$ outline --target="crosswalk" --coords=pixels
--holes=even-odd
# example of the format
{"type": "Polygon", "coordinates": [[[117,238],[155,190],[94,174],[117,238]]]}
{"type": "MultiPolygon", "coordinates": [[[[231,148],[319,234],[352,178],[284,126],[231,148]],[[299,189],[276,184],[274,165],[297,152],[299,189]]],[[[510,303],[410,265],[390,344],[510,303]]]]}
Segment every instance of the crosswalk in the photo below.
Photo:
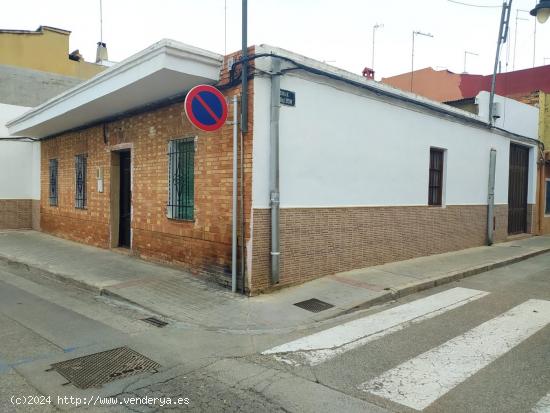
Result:
{"type": "Polygon", "coordinates": [[[534,408],[533,407],[532,413],[550,413],[550,393],[549,393],[540,400],[538,402],[534,408]]]}
{"type": "MultiPolygon", "coordinates": [[[[422,411],[459,385],[545,327],[550,324],[550,301],[530,299],[465,332],[388,370],[373,378],[353,385],[358,390],[416,410],[422,411]]],[[[317,366],[354,349],[358,349],[368,343],[406,328],[414,324],[423,322],[487,296],[488,292],[464,288],[453,288],[448,290],[331,328],[266,350],[262,354],[293,366],[317,366]]],[[[550,413],[550,392],[533,407],[532,413],[550,413]]]]}

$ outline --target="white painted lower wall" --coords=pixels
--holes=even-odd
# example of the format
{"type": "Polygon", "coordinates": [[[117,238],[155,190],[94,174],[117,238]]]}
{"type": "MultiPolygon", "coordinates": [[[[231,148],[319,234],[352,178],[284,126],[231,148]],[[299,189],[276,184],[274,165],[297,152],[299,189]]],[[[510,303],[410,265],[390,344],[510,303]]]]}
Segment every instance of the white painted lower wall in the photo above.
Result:
{"type": "MultiPolygon", "coordinates": [[[[282,106],[280,114],[280,175],[281,207],[389,206],[428,205],[429,159],[430,146],[446,149],[444,200],[445,205],[481,205],[487,203],[487,193],[490,149],[495,148],[497,153],[495,204],[508,203],[509,138],[485,129],[445,118],[441,115],[427,113],[404,104],[400,106],[372,97],[357,88],[334,81],[297,72],[290,72],[281,77],[281,88],[296,92],[296,107],[282,106]]],[[[269,208],[269,164],[270,78],[255,77],[254,86],[253,208],[269,208]]],[[[536,147],[528,144],[531,148],[531,157],[528,202],[535,203],[536,174],[536,147]]]]}
{"type": "Polygon", "coordinates": [[[40,142],[30,142],[5,140],[10,136],[4,123],[27,111],[28,107],[4,104],[0,104],[0,199],[40,199],[40,142]]]}

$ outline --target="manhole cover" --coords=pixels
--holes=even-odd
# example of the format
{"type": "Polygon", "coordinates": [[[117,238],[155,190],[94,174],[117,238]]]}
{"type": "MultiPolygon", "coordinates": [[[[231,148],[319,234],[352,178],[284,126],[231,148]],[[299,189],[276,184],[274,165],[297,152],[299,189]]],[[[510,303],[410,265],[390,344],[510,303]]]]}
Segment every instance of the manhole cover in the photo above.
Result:
{"type": "Polygon", "coordinates": [[[334,306],[326,302],[319,300],[315,298],[311,299],[296,303],[294,305],[311,312],[317,313],[331,308],[334,307],[334,306]]]}
{"type": "Polygon", "coordinates": [[[146,357],[135,351],[126,347],[121,347],[115,349],[89,355],[53,364],[51,369],[55,370],[75,386],[81,389],[85,389],[95,387],[126,377],[148,371],[152,371],[156,372],[160,365],[146,357]]]}

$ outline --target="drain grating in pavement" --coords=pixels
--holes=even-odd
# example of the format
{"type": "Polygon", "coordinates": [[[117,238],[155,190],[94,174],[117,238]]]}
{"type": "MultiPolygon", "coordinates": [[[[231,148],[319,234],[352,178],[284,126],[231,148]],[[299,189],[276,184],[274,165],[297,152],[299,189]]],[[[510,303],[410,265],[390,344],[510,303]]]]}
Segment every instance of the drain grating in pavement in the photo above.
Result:
{"type": "Polygon", "coordinates": [[[150,318],[145,318],[140,320],[160,328],[165,326],[169,324],[168,323],[157,318],[153,317],[148,317],[150,318]]]}
{"type": "Polygon", "coordinates": [[[123,378],[144,372],[156,372],[161,365],[127,347],[122,347],[53,364],[52,369],[56,371],[79,389],[86,389],[94,387],[98,387],[104,384],[123,378]]]}
{"type": "Polygon", "coordinates": [[[333,305],[315,298],[311,299],[296,303],[294,305],[311,312],[317,313],[331,308],[334,307],[333,305]]]}

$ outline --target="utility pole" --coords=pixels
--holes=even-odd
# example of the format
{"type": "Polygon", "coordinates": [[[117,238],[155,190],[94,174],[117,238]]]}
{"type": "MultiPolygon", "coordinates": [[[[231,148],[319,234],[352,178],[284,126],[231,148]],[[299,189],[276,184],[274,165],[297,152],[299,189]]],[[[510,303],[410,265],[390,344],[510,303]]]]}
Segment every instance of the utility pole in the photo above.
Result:
{"type": "Polygon", "coordinates": [[[510,16],[511,6],[513,0],[504,0],[502,7],[501,18],[499,29],[499,33],[497,42],[497,46],[495,59],[494,68],[492,79],[488,114],[489,112],[489,117],[488,121],[489,125],[493,125],[493,119],[494,101],[496,82],[497,71],[499,66],[500,56],[500,50],[502,45],[506,43],[508,33],[510,16]]]}
{"type": "Polygon", "coordinates": [[[411,74],[410,87],[410,91],[413,92],[413,88],[414,68],[414,63],[415,43],[415,36],[418,35],[433,38],[435,37],[432,34],[428,33],[424,33],[420,31],[413,31],[412,34],[412,43],[411,64],[411,74]]]}

